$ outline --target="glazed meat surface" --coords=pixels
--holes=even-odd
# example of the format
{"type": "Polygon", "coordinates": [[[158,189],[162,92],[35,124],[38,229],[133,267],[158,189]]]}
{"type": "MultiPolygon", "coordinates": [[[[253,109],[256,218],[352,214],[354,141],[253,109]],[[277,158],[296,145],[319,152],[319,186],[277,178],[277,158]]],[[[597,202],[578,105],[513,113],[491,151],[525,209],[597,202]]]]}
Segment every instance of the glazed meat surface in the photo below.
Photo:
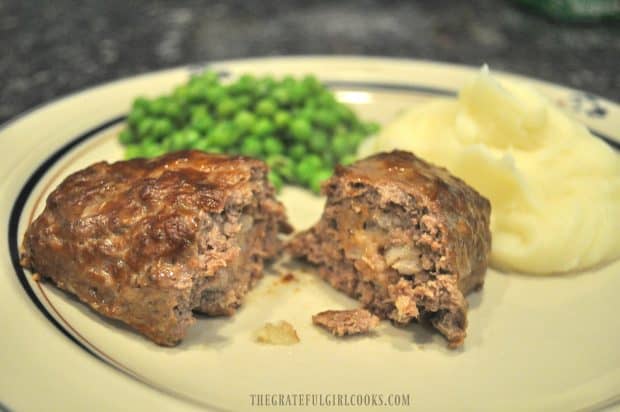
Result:
{"type": "Polygon", "coordinates": [[[282,204],[275,200],[273,188],[266,181],[267,166],[259,160],[189,151],[173,153],[152,160],[138,159],[113,163],[100,162],[75,173],[63,181],[48,198],[43,212],[28,228],[23,241],[22,265],[72,294],[102,315],[120,320],[160,345],[175,345],[185,336],[187,328],[194,322],[193,311],[211,315],[231,315],[241,303],[244,296],[261,276],[264,260],[275,256],[280,250],[279,232],[290,232],[282,204]]]}
{"type": "Polygon", "coordinates": [[[297,235],[289,244],[290,253],[317,265],[320,276],[336,288],[361,301],[365,307],[380,317],[404,324],[417,320],[427,320],[446,337],[451,347],[461,346],[466,335],[467,319],[467,302],[464,295],[483,285],[491,244],[489,225],[490,203],[473,189],[444,169],[430,164],[407,152],[395,151],[375,155],[346,167],[337,167],[335,174],[322,187],[327,200],[322,217],[312,228],[297,235]]]}

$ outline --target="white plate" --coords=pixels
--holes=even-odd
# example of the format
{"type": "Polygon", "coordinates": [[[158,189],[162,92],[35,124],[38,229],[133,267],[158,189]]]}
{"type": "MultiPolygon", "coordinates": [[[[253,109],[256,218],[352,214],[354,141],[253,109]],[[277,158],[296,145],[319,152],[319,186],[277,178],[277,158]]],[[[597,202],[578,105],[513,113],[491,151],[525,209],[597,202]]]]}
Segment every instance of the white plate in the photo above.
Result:
{"type": "MultiPolygon", "coordinates": [[[[273,394],[262,402],[291,402],[303,393],[302,401],[331,403],[364,401],[397,394],[410,410],[579,410],[608,406],[620,400],[620,304],[620,261],[590,272],[554,277],[526,277],[489,270],[484,290],[470,296],[468,340],[460,350],[449,350],[441,337],[416,325],[396,329],[386,321],[375,336],[338,340],[311,325],[310,316],[323,309],[353,307],[357,304],[307,273],[297,272],[298,281],[281,285],[273,273],[267,275],[232,319],[200,319],[184,342],[175,348],[161,348],[114,322],[107,321],[47,283],[39,284],[17,267],[17,247],[33,214],[40,212],[46,195],[65,175],[95,161],[120,159],[123,153],[115,138],[134,96],[162,94],[186,79],[193,68],[183,67],[114,82],[55,101],[5,125],[0,132],[1,219],[0,294],[1,310],[0,403],[12,410],[245,410],[270,409],[252,405],[252,395],[273,394]],[[297,330],[302,342],[291,347],[263,346],[252,341],[252,333],[267,321],[288,320],[297,330]]],[[[243,72],[298,75],[312,73],[328,83],[364,118],[385,122],[404,108],[434,96],[454,93],[474,69],[427,62],[373,58],[296,57],[223,62],[211,65],[231,77],[243,72]]],[[[573,112],[578,118],[618,147],[620,128],[620,106],[580,92],[535,81],[544,93],[573,112]]],[[[322,200],[300,190],[288,189],[281,195],[297,228],[308,226],[320,215],[322,200]]],[[[317,404],[300,409],[313,410],[321,407],[317,404]]]]}

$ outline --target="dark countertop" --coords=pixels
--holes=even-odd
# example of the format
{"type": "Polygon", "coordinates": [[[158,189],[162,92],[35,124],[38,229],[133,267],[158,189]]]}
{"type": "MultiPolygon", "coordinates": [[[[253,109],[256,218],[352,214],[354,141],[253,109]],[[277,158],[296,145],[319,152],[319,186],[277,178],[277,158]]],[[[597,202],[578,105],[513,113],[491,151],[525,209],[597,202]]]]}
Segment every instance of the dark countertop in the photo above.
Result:
{"type": "Polygon", "coordinates": [[[153,1],[87,0],[83,1],[57,0],[48,2],[10,1],[0,0],[0,43],[2,47],[0,64],[0,123],[35,105],[77,90],[113,79],[171,66],[239,57],[298,54],[351,54],[416,58],[468,64],[477,66],[486,61],[493,69],[500,69],[551,81],[598,94],[616,101],[620,100],[620,24],[614,23],[573,25],[555,22],[517,7],[513,2],[496,0],[448,1],[298,1],[153,1]]]}

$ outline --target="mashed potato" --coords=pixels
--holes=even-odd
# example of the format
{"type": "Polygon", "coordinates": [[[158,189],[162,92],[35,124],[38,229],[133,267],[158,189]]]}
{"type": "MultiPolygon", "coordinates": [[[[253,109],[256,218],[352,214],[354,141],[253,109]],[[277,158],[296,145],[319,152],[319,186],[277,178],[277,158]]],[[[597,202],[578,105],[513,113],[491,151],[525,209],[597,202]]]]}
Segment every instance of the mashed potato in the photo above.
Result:
{"type": "Polygon", "coordinates": [[[506,82],[499,83],[484,69],[461,89],[457,99],[440,99],[412,108],[386,127],[378,137],[361,148],[361,155],[398,148],[411,151],[425,159],[445,167],[471,185],[490,200],[492,205],[491,229],[493,236],[492,264],[496,267],[538,274],[547,274],[581,269],[618,258],[620,254],[620,155],[604,143],[591,135],[587,129],[525,84],[506,82]]]}

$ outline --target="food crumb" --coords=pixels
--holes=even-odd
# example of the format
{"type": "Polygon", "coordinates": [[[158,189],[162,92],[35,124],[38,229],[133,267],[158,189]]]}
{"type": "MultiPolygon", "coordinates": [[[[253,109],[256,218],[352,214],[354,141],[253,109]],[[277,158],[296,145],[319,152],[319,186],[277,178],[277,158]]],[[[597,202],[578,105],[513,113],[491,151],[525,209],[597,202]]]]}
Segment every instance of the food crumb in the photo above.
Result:
{"type": "Polygon", "coordinates": [[[256,341],[260,343],[279,345],[290,345],[298,343],[300,340],[294,327],[286,321],[282,320],[275,324],[267,323],[260,329],[256,332],[256,341]]]}
{"type": "Polygon", "coordinates": [[[291,273],[290,272],[282,276],[281,277],[280,279],[282,283],[289,283],[289,282],[297,280],[295,276],[291,273]]]}
{"type": "Polygon", "coordinates": [[[42,281],[41,280],[41,278],[39,274],[37,273],[33,274],[32,277],[33,281],[38,282],[42,281]]]}
{"type": "Polygon", "coordinates": [[[334,335],[340,337],[347,335],[362,334],[368,333],[377,327],[381,320],[375,315],[371,314],[368,310],[362,309],[353,309],[351,310],[328,310],[317,314],[312,317],[313,324],[320,326],[329,331],[334,335]]]}

